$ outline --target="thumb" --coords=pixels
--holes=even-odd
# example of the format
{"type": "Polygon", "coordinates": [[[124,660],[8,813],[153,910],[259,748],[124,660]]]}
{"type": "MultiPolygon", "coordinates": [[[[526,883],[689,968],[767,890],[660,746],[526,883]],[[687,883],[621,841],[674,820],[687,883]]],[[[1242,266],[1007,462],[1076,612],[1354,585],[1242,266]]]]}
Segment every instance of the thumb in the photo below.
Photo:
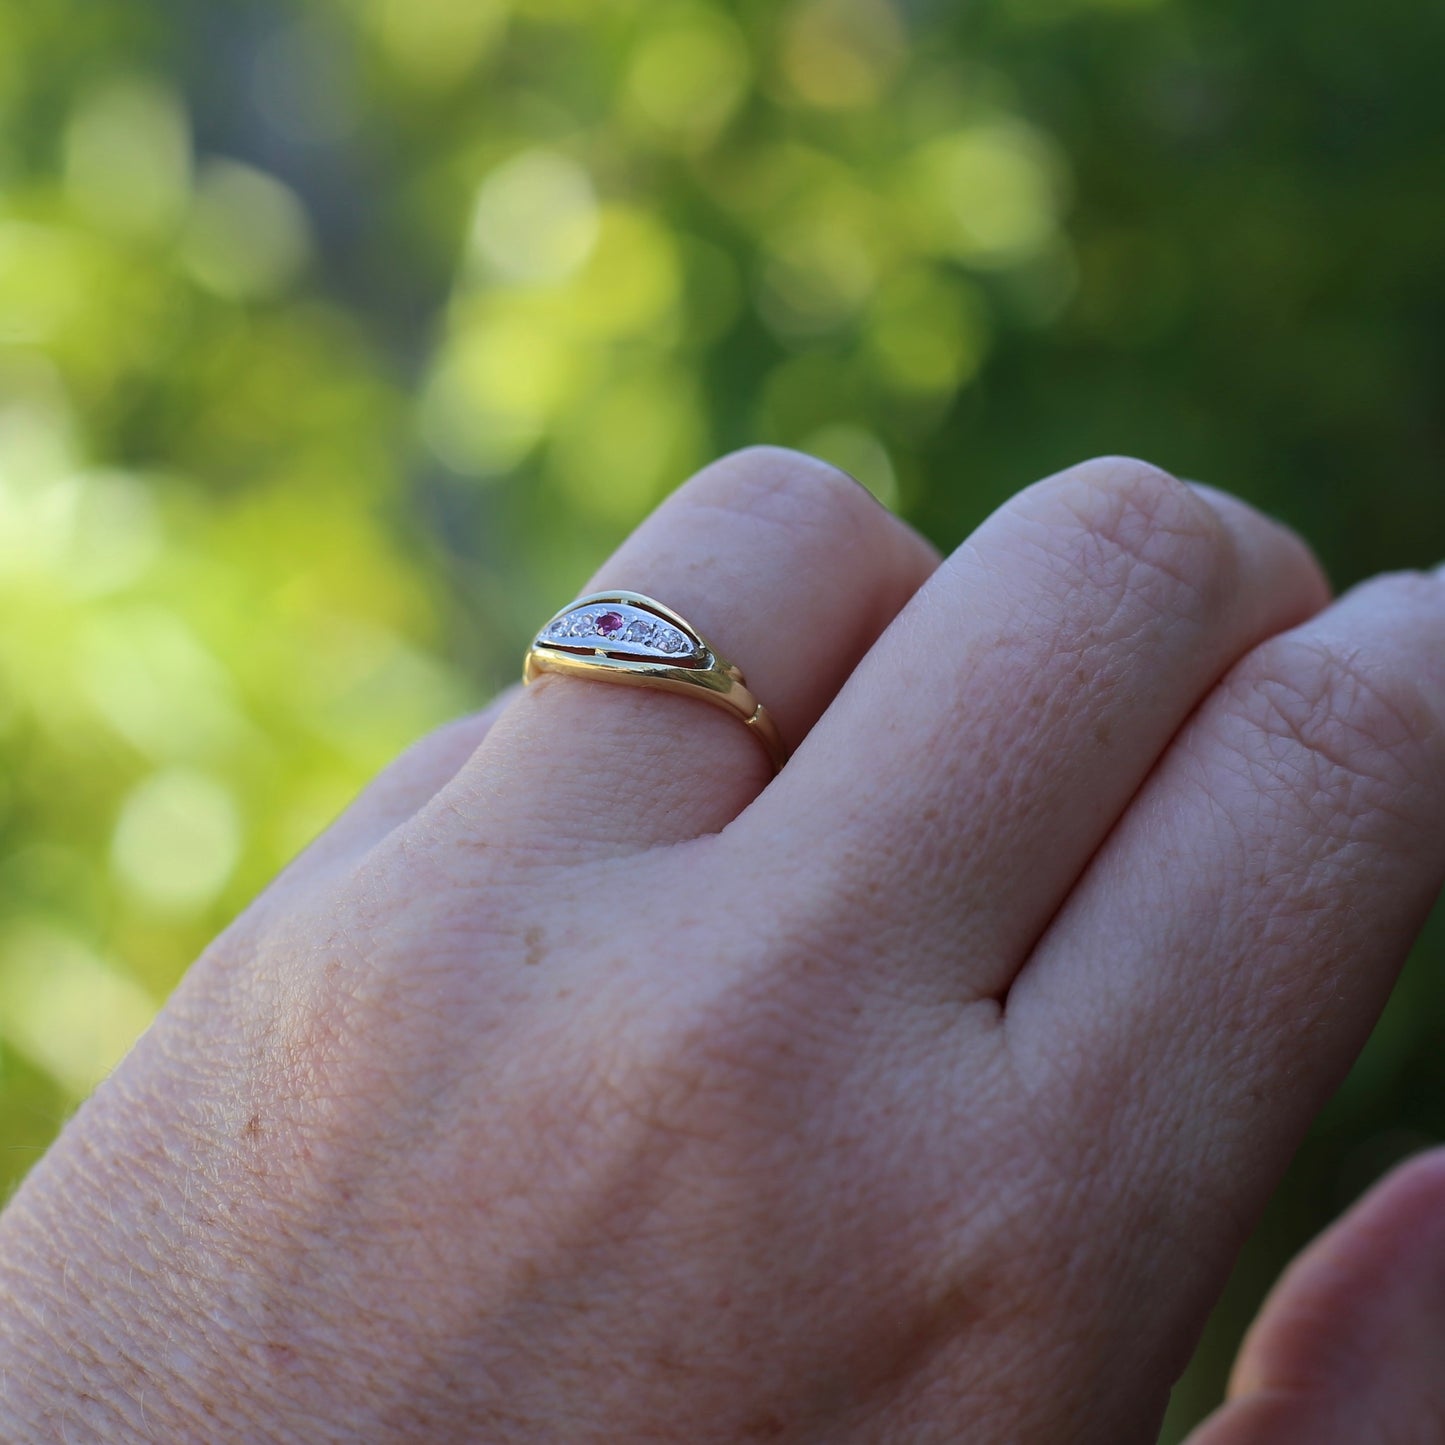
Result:
{"type": "Polygon", "coordinates": [[[1228,1402],[1188,1440],[1187,1445],[1434,1445],[1445,1440],[1445,1209],[1445,1148],[1418,1156],[1397,1169],[1305,1251],[1283,1275],[1247,1336],[1231,1377],[1228,1402]]]}

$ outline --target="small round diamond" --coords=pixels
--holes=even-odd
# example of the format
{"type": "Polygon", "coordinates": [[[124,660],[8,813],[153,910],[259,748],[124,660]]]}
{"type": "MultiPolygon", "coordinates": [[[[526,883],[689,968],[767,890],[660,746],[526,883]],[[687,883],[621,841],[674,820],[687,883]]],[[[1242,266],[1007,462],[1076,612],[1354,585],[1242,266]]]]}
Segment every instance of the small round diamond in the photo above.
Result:
{"type": "Polygon", "coordinates": [[[596,630],[605,637],[611,638],[621,631],[625,625],[625,620],[621,614],[614,611],[606,611],[596,618],[596,630]]]}
{"type": "Polygon", "coordinates": [[[655,624],[643,619],[634,619],[627,627],[623,637],[624,642],[647,644],[654,641],[656,630],[655,624]]]}

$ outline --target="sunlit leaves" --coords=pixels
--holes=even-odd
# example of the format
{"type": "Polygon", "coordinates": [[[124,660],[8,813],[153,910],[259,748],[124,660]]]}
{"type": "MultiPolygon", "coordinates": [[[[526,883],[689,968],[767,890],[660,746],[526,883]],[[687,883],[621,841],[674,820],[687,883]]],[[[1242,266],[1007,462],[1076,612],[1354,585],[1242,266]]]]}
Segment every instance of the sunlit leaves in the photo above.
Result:
{"type": "Polygon", "coordinates": [[[700,151],[713,144],[744,101],[750,81],[752,63],[742,31],[719,9],[704,4],[666,6],[640,33],[629,59],[620,97],[624,115],[634,123],[642,141],[684,152],[700,151]]]}
{"type": "Polygon", "coordinates": [[[0,933],[0,1048],[17,1050],[38,1065],[72,1098],[84,1095],[116,1064],[151,1017],[157,1001],[112,960],[101,955],[72,933],[36,919],[11,920],[0,933]]]}
{"type": "Polygon", "coordinates": [[[157,81],[136,77],[115,77],[81,96],[65,134],[64,179],[67,195],[78,214],[99,228],[142,237],[164,237],[179,224],[188,200],[191,158],[188,119],[175,93],[157,81]]]}
{"type": "Polygon", "coordinates": [[[449,87],[458,84],[499,39],[508,8],[502,0],[364,0],[363,23],[378,40],[387,58],[414,84],[423,87],[449,87]]]}
{"type": "MultiPolygon", "coordinates": [[[[406,740],[467,705],[470,692],[434,650],[436,596],[390,527],[406,444],[403,402],[344,312],[301,291],[314,244],[305,201],[265,168],[194,150],[180,89],[139,56],[114,55],[103,69],[76,72],[52,143],[12,155],[12,184],[0,187],[0,681],[0,1109],[11,1119],[76,1098],[112,1065],[196,951],[406,740]]],[[[32,37],[26,75],[64,77],[61,32],[24,27],[10,36],[32,37]]]]}
{"type": "Polygon", "coordinates": [[[180,262],[189,276],[217,295],[235,300],[264,299],[280,294],[299,278],[311,251],[310,227],[302,205],[288,187],[256,168],[216,158],[202,168],[180,246],[180,262]]]}
{"type": "Polygon", "coordinates": [[[598,230],[598,202],[590,177],[582,166],[559,152],[538,148],[522,152],[493,169],[481,182],[473,212],[469,241],[475,260],[505,284],[563,282],[585,263],[596,242],[598,230]]]}
{"type": "Polygon", "coordinates": [[[778,61],[786,82],[799,100],[824,109],[853,109],[878,104],[904,63],[906,39],[902,22],[890,0],[794,0],[784,11],[778,61]]]}
{"type": "Polygon", "coordinates": [[[984,124],[937,136],[908,159],[902,198],[916,216],[923,241],[932,249],[978,267],[1007,267],[1036,255],[1055,235],[1065,194],[1062,162],[1054,148],[1034,128],[1015,122],[984,124]]]}
{"type": "Polygon", "coordinates": [[[192,769],[173,768],[154,773],[137,784],[124,800],[112,839],[111,864],[118,879],[143,905],[158,911],[190,915],[214,902],[235,869],[242,843],[243,825],[236,797],[219,779],[192,769]]]}

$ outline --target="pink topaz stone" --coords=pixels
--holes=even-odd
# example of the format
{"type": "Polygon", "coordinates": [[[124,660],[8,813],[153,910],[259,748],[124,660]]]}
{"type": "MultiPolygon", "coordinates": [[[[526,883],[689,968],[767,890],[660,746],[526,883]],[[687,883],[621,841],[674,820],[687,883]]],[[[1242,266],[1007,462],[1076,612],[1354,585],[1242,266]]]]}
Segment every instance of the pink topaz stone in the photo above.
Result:
{"type": "Polygon", "coordinates": [[[616,612],[610,611],[602,614],[596,620],[597,631],[604,636],[610,637],[622,630],[625,624],[625,620],[622,615],[616,612]]]}

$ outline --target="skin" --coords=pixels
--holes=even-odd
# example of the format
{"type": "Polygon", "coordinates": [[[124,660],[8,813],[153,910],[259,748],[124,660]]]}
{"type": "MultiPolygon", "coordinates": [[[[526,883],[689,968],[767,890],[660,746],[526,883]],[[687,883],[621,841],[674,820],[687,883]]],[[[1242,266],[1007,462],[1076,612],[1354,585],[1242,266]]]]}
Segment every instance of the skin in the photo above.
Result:
{"type": "MultiPolygon", "coordinates": [[[[738,721],[690,700],[552,676],[431,737],[403,757],[204,954],[135,1051],[78,1114],[0,1219],[0,1438],[21,1441],[937,1442],[1148,1442],[1236,1252],[1315,1112],[1352,1062],[1445,876],[1445,580],[1420,574],[1377,579],[1335,603],[1304,544],[1243,504],[1126,460],[1095,461],[1029,488],[945,559],[838,473],[795,454],[754,449],[709,467],[649,518],[590,583],[660,596],[742,665],[797,753],[776,780],[738,721]]],[[[1258,1326],[1206,1444],[1439,1439],[1427,1349],[1385,1349],[1425,1311],[1439,1339],[1444,1167],[1436,1160],[1390,1186],[1298,1264],[1258,1326]],[[1366,1404],[1379,1381],[1415,1396],[1397,1428],[1366,1404]],[[1432,1252],[1429,1271],[1404,1260],[1400,1232],[1432,1252]]]]}
{"type": "Polygon", "coordinates": [[[1432,1151],[1397,1169],[1293,1264],[1267,1303],[1245,1343],[1232,1377],[1229,1404],[1191,1438],[1190,1445],[1436,1445],[1445,1437],[1445,1386],[1439,1366],[1445,1331],[1445,1151],[1432,1151]]]}

